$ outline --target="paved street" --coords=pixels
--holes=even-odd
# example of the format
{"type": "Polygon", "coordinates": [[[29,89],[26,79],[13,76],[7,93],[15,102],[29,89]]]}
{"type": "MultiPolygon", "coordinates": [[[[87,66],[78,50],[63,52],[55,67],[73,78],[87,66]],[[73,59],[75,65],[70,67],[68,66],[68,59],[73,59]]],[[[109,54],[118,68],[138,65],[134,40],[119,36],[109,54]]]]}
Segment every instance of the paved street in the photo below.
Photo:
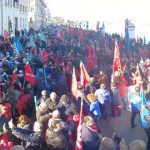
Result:
{"type": "Polygon", "coordinates": [[[108,121],[104,120],[100,120],[100,126],[101,132],[103,136],[107,136],[112,137],[113,133],[116,132],[117,134],[127,140],[125,141],[128,143],[129,143],[134,140],[136,139],[140,139],[145,141],[146,142],[147,142],[147,138],[143,128],[140,127],[138,123],[138,115],[136,118],[136,123],[138,126],[133,129],[130,128],[130,118],[131,112],[129,111],[125,111],[123,109],[120,117],[110,118],[108,121]]]}

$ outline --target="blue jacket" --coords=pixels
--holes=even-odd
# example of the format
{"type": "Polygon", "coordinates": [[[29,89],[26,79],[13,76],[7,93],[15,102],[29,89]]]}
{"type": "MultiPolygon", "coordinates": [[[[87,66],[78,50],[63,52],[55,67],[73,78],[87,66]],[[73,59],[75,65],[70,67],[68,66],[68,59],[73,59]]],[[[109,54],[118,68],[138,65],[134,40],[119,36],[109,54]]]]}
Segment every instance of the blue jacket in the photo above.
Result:
{"type": "Polygon", "coordinates": [[[91,103],[90,106],[90,111],[92,114],[94,116],[99,118],[101,115],[99,104],[99,103],[98,99],[97,101],[91,103]]]}
{"type": "Polygon", "coordinates": [[[133,110],[137,109],[140,110],[141,100],[142,100],[141,96],[137,95],[136,95],[132,93],[130,96],[131,102],[131,109],[133,110]]]}

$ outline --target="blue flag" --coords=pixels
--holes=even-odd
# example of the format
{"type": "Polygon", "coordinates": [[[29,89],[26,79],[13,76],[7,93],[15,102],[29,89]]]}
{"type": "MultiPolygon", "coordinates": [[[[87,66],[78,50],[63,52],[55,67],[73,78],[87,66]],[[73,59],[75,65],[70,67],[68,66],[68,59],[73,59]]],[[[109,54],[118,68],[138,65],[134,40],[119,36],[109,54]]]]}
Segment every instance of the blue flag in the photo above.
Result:
{"type": "Polygon", "coordinates": [[[15,42],[16,47],[18,51],[22,51],[23,50],[22,45],[18,37],[16,37],[14,42],[15,42]]]}
{"type": "Polygon", "coordinates": [[[46,71],[44,66],[43,69],[44,81],[46,87],[48,90],[48,85],[46,75],[46,71]]]}
{"type": "Polygon", "coordinates": [[[37,100],[37,96],[34,96],[34,98],[35,108],[37,108],[39,103],[38,98],[37,100]]]}
{"type": "Polygon", "coordinates": [[[26,37],[28,37],[28,33],[26,27],[24,30],[24,37],[28,38],[26,37]]]}
{"type": "Polygon", "coordinates": [[[143,128],[147,128],[148,127],[148,123],[145,119],[145,116],[150,114],[150,112],[147,108],[146,110],[146,99],[145,94],[143,89],[142,89],[141,93],[142,101],[141,99],[141,104],[140,117],[140,124],[143,128]]]}
{"type": "Polygon", "coordinates": [[[39,73],[39,69],[37,67],[36,72],[36,79],[38,82],[40,78],[39,73]]]}

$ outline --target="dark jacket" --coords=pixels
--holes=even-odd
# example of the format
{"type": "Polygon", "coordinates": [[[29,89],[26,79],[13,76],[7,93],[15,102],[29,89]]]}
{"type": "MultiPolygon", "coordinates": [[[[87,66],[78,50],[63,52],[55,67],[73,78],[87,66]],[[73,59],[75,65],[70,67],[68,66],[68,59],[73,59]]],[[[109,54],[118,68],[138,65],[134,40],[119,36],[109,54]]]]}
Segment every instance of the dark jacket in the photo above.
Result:
{"type": "Polygon", "coordinates": [[[100,143],[100,139],[98,135],[98,133],[93,130],[93,131],[84,124],[82,124],[82,134],[83,146],[83,150],[98,150],[99,148],[100,143]]]}
{"type": "Polygon", "coordinates": [[[50,149],[57,150],[66,150],[66,149],[68,146],[68,140],[66,134],[65,135],[63,131],[60,131],[56,132],[49,128],[48,128],[46,132],[46,142],[49,149],[52,150],[50,149]]]}
{"type": "Polygon", "coordinates": [[[1,115],[0,118],[0,133],[3,132],[3,127],[5,124],[7,129],[8,128],[8,124],[9,120],[5,115],[1,115]]]}
{"type": "Polygon", "coordinates": [[[58,108],[61,113],[61,118],[66,120],[68,116],[69,117],[71,115],[77,114],[78,113],[78,109],[76,105],[74,103],[70,102],[66,105],[64,105],[60,102],[58,105],[58,108]]]}
{"type": "Polygon", "coordinates": [[[50,111],[51,112],[57,109],[59,107],[57,106],[59,102],[59,98],[57,98],[55,103],[49,98],[44,102],[47,104],[48,108],[50,111]]]}
{"type": "Polygon", "coordinates": [[[24,141],[25,141],[25,147],[28,149],[35,150],[39,150],[40,148],[40,146],[43,141],[44,137],[43,138],[43,133],[41,132],[32,132],[29,130],[18,128],[13,128],[12,131],[13,135],[14,135],[24,141]]]}

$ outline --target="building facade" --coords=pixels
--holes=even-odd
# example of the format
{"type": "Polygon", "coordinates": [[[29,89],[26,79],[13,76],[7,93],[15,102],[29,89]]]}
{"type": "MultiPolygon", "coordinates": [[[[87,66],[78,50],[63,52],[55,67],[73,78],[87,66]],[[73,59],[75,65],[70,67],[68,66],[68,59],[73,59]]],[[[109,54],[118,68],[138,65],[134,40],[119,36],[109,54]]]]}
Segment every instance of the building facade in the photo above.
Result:
{"type": "Polygon", "coordinates": [[[13,35],[15,32],[15,30],[19,30],[24,29],[26,28],[28,31],[28,12],[29,4],[29,0],[0,0],[0,34],[3,34],[5,30],[6,31],[11,32],[13,35]]]}
{"type": "Polygon", "coordinates": [[[29,23],[29,27],[31,28],[31,27],[35,29],[36,30],[37,30],[41,27],[45,27],[47,24],[47,16],[46,18],[47,14],[47,7],[45,1],[46,0],[29,0],[29,21],[28,19],[29,23]]]}

